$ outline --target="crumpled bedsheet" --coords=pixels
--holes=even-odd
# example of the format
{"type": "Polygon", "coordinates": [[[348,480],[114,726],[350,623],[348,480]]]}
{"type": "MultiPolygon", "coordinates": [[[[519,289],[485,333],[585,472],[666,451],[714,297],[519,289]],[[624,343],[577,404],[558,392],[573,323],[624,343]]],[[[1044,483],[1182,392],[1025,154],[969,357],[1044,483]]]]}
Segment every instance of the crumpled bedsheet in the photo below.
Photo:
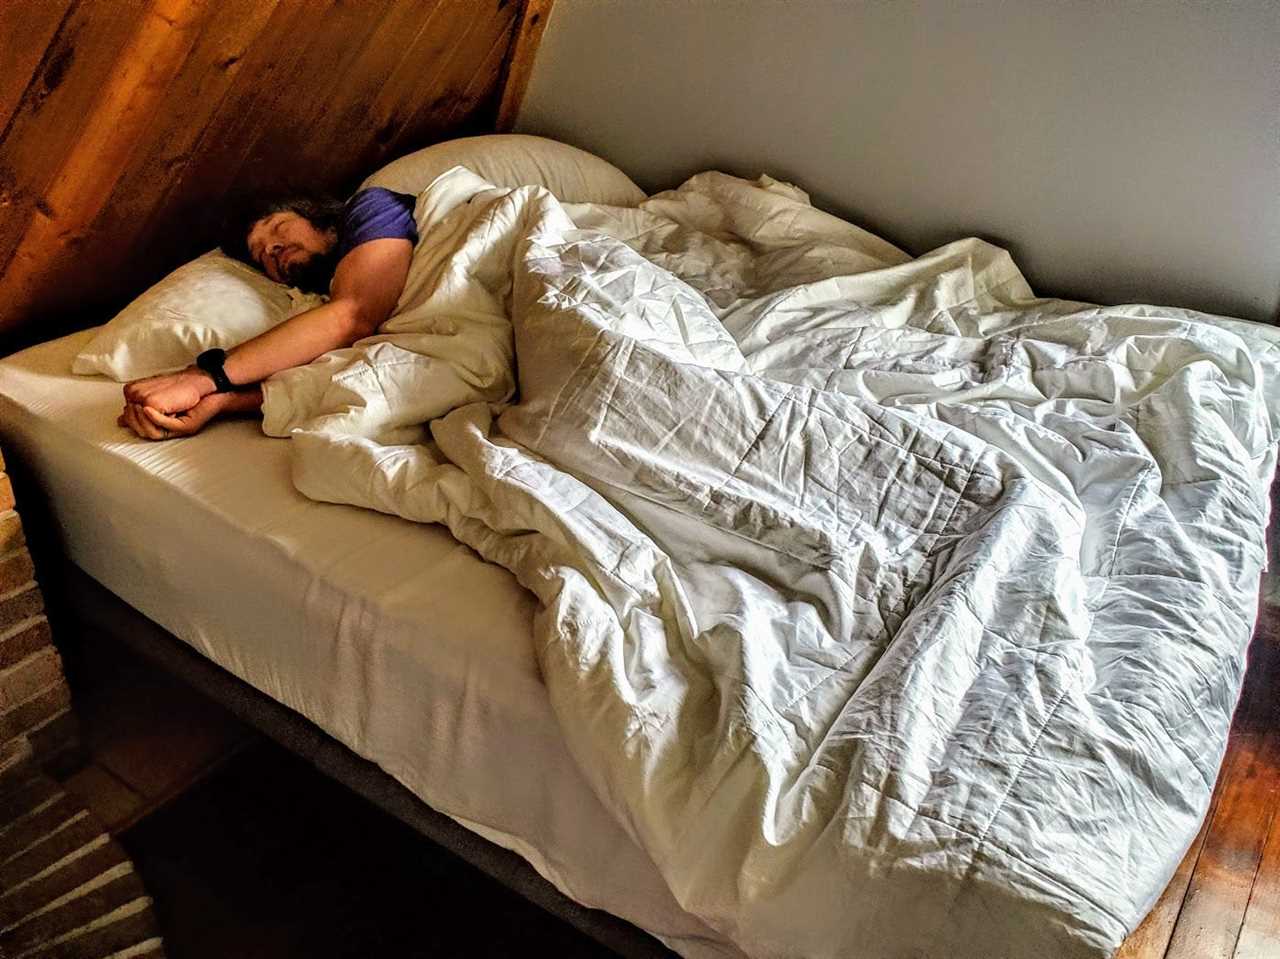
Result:
{"type": "Polygon", "coordinates": [[[811,206],[802,191],[766,177],[754,182],[708,172],[633,209],[562,205],[541,188],[497,189],[456,168],[418,198],[421,240],[397,314],[372,338],[266,383],[264,429],[294,440],[294,481],[305,495],[447,525],[457,538],[511,571],[539,600],[534,639],[547,688],[571,751],[605,804],[656,863],[678,901],[754,957],[1093,957],[1109,955],[1150,909],[1197,831],[1221,761],[1254,618],[1277,436],[1277,330],[1255,324],[1148,306],[1104,307],[1035,297],[1006,251],[970,238],[916,258],[811,206]]]}

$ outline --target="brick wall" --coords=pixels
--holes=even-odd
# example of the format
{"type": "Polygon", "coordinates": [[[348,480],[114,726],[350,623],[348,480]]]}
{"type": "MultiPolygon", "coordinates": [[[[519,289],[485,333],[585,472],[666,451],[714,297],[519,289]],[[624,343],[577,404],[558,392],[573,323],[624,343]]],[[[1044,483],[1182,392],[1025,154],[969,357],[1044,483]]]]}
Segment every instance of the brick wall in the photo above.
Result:
{"type": "Polygon", "coordinates": [[[152,902],[124,849],[111,838],[82,803],[36,767],[29,742],[19,735],[0,745],[0,957],[23,957],[27,959],[99,959],[110,957],[137,959],[164,959],[165,954],[152,902]]]}
{"type": "Polygon", "coordinates": [[[63,774],[81,763],[79,736],[60,657],[55,647],[4,462],[0,454],[0,958],[19,955],[31,959],[98,959],[105,956],[163,959],[165,955],[151,901],[124,850],[82,804],[45,773],[63,774]]]}
{"type": "Polygon", "coordinates": [[[43,601],[23,532],[21,518],[15,508],[13,490],[0,453],[0,755],[23,748],[18,744],[25,739],[35,762],[51,770],[64,772],[75,765],[80,756],[78,730],[70,705],[70,696],[44,611],[43,601]]]}

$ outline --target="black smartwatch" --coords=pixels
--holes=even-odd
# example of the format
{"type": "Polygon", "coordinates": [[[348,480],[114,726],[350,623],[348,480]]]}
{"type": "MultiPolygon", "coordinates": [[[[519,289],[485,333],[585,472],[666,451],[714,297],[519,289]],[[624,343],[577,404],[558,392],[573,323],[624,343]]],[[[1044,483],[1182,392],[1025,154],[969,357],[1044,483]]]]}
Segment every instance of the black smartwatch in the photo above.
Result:
{"type": "Polygon", "coordinates": [[[235,392],[239,388],[230,382],[224,370],[226,355],[225,349],[215,348],[203,352],[196,357],[195,365],[213,379],[216,393],[235,392]]]}

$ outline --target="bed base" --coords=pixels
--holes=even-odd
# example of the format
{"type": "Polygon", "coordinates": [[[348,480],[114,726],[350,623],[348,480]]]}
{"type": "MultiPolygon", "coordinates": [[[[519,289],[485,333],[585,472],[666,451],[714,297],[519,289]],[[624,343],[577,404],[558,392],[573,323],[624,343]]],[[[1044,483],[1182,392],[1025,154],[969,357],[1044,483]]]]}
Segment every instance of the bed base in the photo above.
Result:
{"type": "Polygon", "coordinates": [[[600,944],[629,959],[671,959],[676,955],[648,933],[605,911],[587,908],[564,895],[520,856],[481,837],[430,807],[381,768],[361,757],[307,719],[212,662],[120,599],[73,563],[64,559],[59,570],[60,617],[87,631],[115,640],[217,701],[248,724],[423,835],[552,914],[564,920],[600,944]]]}

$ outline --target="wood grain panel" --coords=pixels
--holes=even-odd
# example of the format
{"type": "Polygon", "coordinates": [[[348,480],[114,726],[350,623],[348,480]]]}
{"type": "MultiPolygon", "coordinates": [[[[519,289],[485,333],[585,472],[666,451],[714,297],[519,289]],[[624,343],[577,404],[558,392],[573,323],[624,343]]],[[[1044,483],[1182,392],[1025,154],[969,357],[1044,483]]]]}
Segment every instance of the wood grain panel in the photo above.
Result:
{"type": "MultiPolygon", "coordinates": [[[[55,33],[0,142],[0,272],[7,270],[9,259],[36,212],[50,213],[44,194],[61,161],[88,120],[92,107],[145,7],[141,0],[79,0],[55,33]]],[[[0,313],[0,330],[6,318],[0,313]]]]}
{"type": "Polygon", "coordinates": [[[531,75],[538,47],[549,20],[554,0],[530,0],[524,6],[511,56],[509,68],[496,121],[496,129],[501,132],[508,132],[514,128],[531,75]]]}
{"type": "Polygon", "coordinates": [[[335,0],[280,0],[233,80],[229,91],[201,132],[181,173],[167,180],[161,202],[156,205],[157,216],[164,219],[175,237],[182,232],[182,224],[191,213],[187,202],[214,201],[226,195],[242,162],[263,130],[271,123],[289,123],[285,95],[291,91],[301,96],[307,85],[299,80],[303,58],[315,30],[327,21],[335,0]],[[182,214],[174,221],[173,214],[182,214]]]}
{"type": "MultiPolygon", "coordinates": [[[[465,102],[465,92],[473,76],[482,69],[495,43],[509,44],[519,5],[502,0],[473,3],[470,25],[457,41],[439,60],[439,67],[426,85],[418,87],[418,95],[410,98],[410,108],[390,141],[397,146],[396,153],[403,153],[411,136],[424,134],[431,140],[442,139],[445,131],[455,128],[465,102]]],[[[496,86],[496,75],[490,82],[496,86]]]]}
{"type": "Polygon", "coordinates": [[[466,35],[475,28],[481,11],[493,8],[491,2],[476,3],[471,0],[443,0],[432,11],[429,29],[423,30],[414,39],[407,54],[369,104],[362,122],[352,131],[353,139],[360,144],[359,166],[370,171],[388,159],[431,141],[427,134],[417,137],[417,131],[406,132],[411,115],[423,96],[429,96],[441,80],[450,51],[465,41],[466,35]]]}
{"type": "Polygon", "coordinates": [[[377,25],[387,15],[388,0],[362,0],[347,2],[331,2],[327,14],[316,23],[296,60],[277,73],[265,87],[266,96],[261,108],[254,112],[248,149],[234,161],[220,164],[226,189],[255,191],[289,186],[333,188],[345,173],[338,164],[331,167],[318,185],[311,170],[296,168],[303,179],[299,183],[292,172],[300,146],[309,140],[312,128],[330,104],[349,94],[347,79],[351,67],[377,25]],[[275,122],[275,118],[288,116],[289,123],[275,122]]]}
{"type": "Polygon", "coordinates": [[[69,145],[41,203],[37,204],[0,280],[0,303],[29,302],[38,294],[38,287],[51,265],[76,252],[121,175],[152,118],[155,105],[189,53],[208,10],[208,0],[156,0],[141,17],[120,59],[120,66],[109,75],[79,135],[69,145]]]}
{"type": "Polygon", "coordinates": [[[399,0],[382,19],[349,72],[346,93],[341,102],[326,104],[326,109],[312,126],[297,153],[297,161],[303,169],[318,166],[337,139],[358,143],[369,136],[368,114],[380,93],[402,69],[411,69],[410,58],[420,37],[429,30],[438,29],[441,0],[399,0]]]}
{"type": "Polygon", "coordinates": [[[311,19],[325,20],[334,0],[278,0],[237,66],[226,93],[208,117],[176,169],[157,186],[158,195],[147,204],[151,212],[131,239],[130,246],[139,262],[153,265],[155,275],[162,275],[191,256],[215,245],[217,216],[228,194],[234,191],[234,174],[262,131],[270,122],[289,124],[289,114],[280,115],[286,83],[296,81],[311,19]]]}
{"type": "Polygon", "coordinates": [[[1274,959],[1280,955],[1280,815],[1273,816],[1269,836],[1257,874],[1236,948],[1235,959],[1274,959]]]}
{"type": "Polygon", "coordinates": [[[101,320],[152,282],[215,242],[215,220],[232,193],[300,188],[346,191],[387,159],[440,139],[492,129],[521,3],[511,0],[0,0],[6,71],[0,82],[0,172],[0,350],[101,320]],[[165,30],[146,26],[159,15],[165,30]]]}
{"type": "MultiPolygon", "coordinates": [[[[76,271],[65,271],[64,298],[93,302],[103,276],[127,275],[141,287],[149,285],[165,275],[168,257],[159,261],[142,255],[148,244],[152,215],[168,199],[171,185],[180,181],[195,155],[202,134],[223,103],[245,61],[246,53],[267,25],[278,0],[219,0],[213,16],[197,39],[188,60],[168,88],[165,101],[157,106],[155,124],[136,158],[118,182],[94,229],[103,237],[138,237],[137,243],[99,244],[83,250],[76,271]]],[[[195,253],[195,239],[176,234],[168,237],[175,256],[195,253]]]]}
{"type": "MultiPolygon", "coordinates": [[[[500,78],[504,78],[500,89],[505,92],[512,81],[510,70],[513,43],[509,41],[509,33],[505,29],[496,35],[480,65],[468,80],[464,89],[460,91],[448,116],[444,118],[446,127],[452,126],[464,116],[474,111],[486,96],[494,93],[500,78]]],[[[499,107],[503,98],[498,97],[499,107]]],[[[516,19],[517,28],[520,20],[516,19]]]]}
{"type": "Polygon", "coordinates": [[[52,0],[39,4],[0,3],[0,64],[4,65],[0,73],[0,131],[6,130],[32,78],[41,67],[50,43],[72,6],[72,0],[52,0]]]}

